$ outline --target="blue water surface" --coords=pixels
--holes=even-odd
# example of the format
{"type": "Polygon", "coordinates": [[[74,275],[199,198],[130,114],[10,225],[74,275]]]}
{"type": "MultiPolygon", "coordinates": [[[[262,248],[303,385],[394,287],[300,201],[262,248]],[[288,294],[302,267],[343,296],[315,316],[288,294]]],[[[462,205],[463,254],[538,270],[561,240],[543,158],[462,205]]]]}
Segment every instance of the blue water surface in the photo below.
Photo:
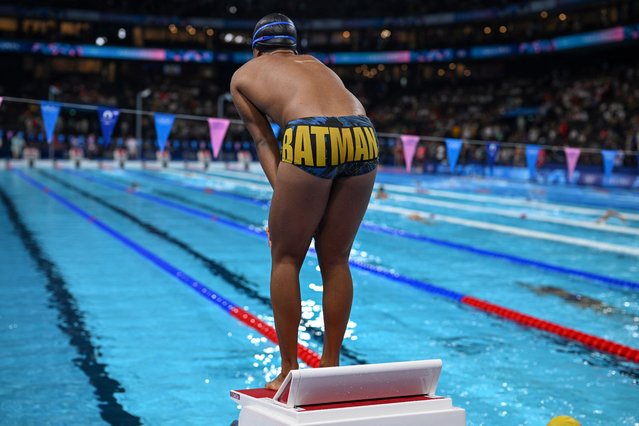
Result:
{"type": "MultiPolygon", "coordinates": [[[[41,264],[35,261],[4,204],[0,204],[0,238],[4,252],[0,259],[0,424],[102,424],[110,421],[109,410],[116,406],[118,415],[135,417],[143,424],[229,425],[238,416],[238,408],[228,397],[229,390],[261,386],[277,373],[277,347],[138,253],[13,172],[0,171],[0,185],[51,266],[61,276],[74,310],[67,313],[41,264]],[[110,389],[79,366],[82,353],[72,333],[81,333],[95,350],[95,361],[119,387],[110,389]],[[64,319],[82,318],[72,332],[64,319]]],[[[586,425],[639,425],[639,369],[637,365],[543,332],[528,329],[438,295],[369,272],[354,269],[355,299],[345,342],[344,364],[442,358],[444,366],[438,390],[467,411],[468,425],[544,425],[555,415],[572,415],[586,425]]],[[[29,177],[198,281],[272,325],[268,286],[270,256],[264,236],[245,231],[265,226],[271,192],[262,175],[218,169],[207,173],[192,171],[72,171],[50,170],[22,170],[29,177]]],[[[380,233],[371,228],[361,228],[353,249],[352,259],[469,296],[473,296],[635,348],[639,348],[639,289],[619,286],[428,242],[380,233]]],[[[418,223],[404,215],[369,209],[365,222],[426,237],[639,283],[638,256],[430,220],[418,223]]],[[[485,206],[592,222],[597,217],[582,213],[505,205],[498,201],[526,197],[558,205],[639,213],[639,197],[630,191],[601,191],[573,186],[557,187],[523,184],[504,187],[502,180],[423,177],[418,187],[495,197],[487,200],[437,198],[470,206],[485,206]]],[[[374,203],[602,242],[618,247],[639,247],[636,236],[564,225],[394,200],[393,193],[428,199],[431,195],[390,191],[391,198],[374,203]]],[[[313,350],[321,351],[322,285],[316,259],[309,254],[301,274],[303,319],[299,338],[313,350]]],[[[416,188],[415,177],[381,173],[378,180],[411,191],[416,188]]],[[[609,223],[639,229],[637,220],[623,224],[613,219],[609,223]]]]}

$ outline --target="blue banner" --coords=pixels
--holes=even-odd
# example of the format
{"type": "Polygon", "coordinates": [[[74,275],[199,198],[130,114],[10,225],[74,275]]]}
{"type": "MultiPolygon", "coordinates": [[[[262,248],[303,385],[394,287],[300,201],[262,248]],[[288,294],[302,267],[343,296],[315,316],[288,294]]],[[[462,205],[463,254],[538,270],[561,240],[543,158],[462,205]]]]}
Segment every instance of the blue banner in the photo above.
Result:
{"type": "Polygon", "coordinates": [[[176,116],[172,114],[158,113],[154,114],[155,121],[156,133],[158,145],[161,151],[164,151],[165,146],[171,130],[175,117],[176,116]]]}
{"type": "Polygon", "coordinates": [[[447,157],[451,172],[454,172],[455,168],[456,167],[463,142],[461,139],[455,139],[447,138],[445,140],[447,151],[447,157]]]}
{"type": "Polygon", "coordinates": [[[44,125],[48,143],[52,143],[57,120],[60,110],[60,104],[56,102],[41,101],[41,110],[43,118],[44,125]]]}
{"type": "Polygon", "coordinates": [[[112,133],[117,122],[120,114],[119,109],[113,108],[99,107],[98,111],[98,115],[100,123],[103,136],[103,141],[105,145],[109,144],[111,139],[112,133]]]}
{"type": "Polygon", "coordinates": [[[529,177],[532,178],[536,177],[536,165],[540,149],[540,146],[536,145],[526,145],[525,152],[527,165],[529,172],[529,177]]]}
{"type": "Polygon", "coordinates": [[[492,142],[487,145],[486,146],[488,165],[491,175],[492,175],[496,159],[498,152],[499,152],[500,144],[496,142],[492,142]]]}
{"type": "Polygon", "coordinates": [[[606,180],[610,178],[612,174],[612,172],[617,155],[618,151],[616,150],[603,150],[601,151],[603,159],[604,176],[606,180]]]}

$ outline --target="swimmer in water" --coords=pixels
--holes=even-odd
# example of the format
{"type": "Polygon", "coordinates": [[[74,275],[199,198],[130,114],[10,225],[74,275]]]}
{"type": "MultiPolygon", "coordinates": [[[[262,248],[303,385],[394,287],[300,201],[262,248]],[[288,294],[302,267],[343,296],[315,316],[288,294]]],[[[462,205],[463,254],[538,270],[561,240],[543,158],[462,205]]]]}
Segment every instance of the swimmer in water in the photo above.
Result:
{"type": "Polygon", "coordinates": [[[607,222],[611,217],[615,217],[617,218],[625,224],[627,222],[625,218],[625,217],[618,212],[614,210],[610,209],[608,209],[604,214],[599,217],[596,221],[597,224],[607,223],[607,222]]]}
{"type": "Polygon", "coordinates": [[[573,305],[583,308],[592,310],[604,315],[621,314],[618,310],[596,299],[587,296],[571,293],[563,289],[554,286],[544,285],[537,286],[523,282],[517,282],[517,284],[530,290],[539,295],[549,295],[556,296],[573,305]]]}
{"type": "Polygon", "coordinates": [[[385,190],[383,185],[380,185],[380,186],[375,196],[376,199],[380,200],[384,199],[388,199],[388,194],[385,190]]]}
{"type": "MultiPolygon", "coordinates": [[[[406,216],[411,220],[414,221],[423,223],[429,225],[433,223],[432,221],[426,218],[422,215],[418,213],[412,213],[406,216]]],[[[430,219],[434,219],[435,215],[431,213],[430,215],[430,219]]]]}
{"type": "Polygon", "coordinates": [[[269,14],[256,24],[252,40],[253,58],[234,73],[230,88],[234,103],[255,143],[259,161],[274,191],[268,221],[272,260],[271,279],[271,297],[281,357],[281,373],[265,386],[270,389],[278,389],[290,371],[299,368],[297,357],[298,329],[301,318],[301,304],[299,272],[313,237],[323,280],[323,313],[325,326],[324,345],[319,367],[339,366],[340,351],[352,304],[353,286],[348,260],[352,244],[371,197],[378,165],[378,143],[375,130],[359,100],[347,90],[338,76],[321,62],[309,55],[297,55],[297,30],[289,18],[281,14],[269,14]],[[284,129],[281,150],[270,126],[269,118],[284,129]]]}

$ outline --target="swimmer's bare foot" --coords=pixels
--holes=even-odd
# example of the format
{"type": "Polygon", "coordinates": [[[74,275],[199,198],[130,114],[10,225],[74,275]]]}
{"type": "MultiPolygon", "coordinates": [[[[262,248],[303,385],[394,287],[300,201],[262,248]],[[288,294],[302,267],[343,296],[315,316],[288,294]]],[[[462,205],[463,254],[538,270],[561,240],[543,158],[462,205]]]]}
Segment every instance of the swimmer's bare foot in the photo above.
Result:
{"type": "Polygon", "coordinates": [[[274,379],[266,384],[265,388],[277,391],[281,386],[286,376],[281,373],[274,379]]]}

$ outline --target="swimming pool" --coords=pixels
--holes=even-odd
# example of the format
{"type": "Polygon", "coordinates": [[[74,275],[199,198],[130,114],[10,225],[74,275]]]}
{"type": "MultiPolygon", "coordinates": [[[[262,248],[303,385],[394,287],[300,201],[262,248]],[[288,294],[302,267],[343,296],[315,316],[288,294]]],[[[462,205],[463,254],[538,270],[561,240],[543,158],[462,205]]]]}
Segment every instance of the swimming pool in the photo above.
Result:
{"type": "MultiPolygon", "coordinates": [[[[0,336],[0,422],[4,424],[230,424],[239,411],[228,398],[229,389],[261,386],[274,375],[279,358],[274,344],[232,315],[230,306],[237,306],[272,324],[268,294],[269,253],[261,228],[266,221],[270,191],[262,175],[221,169],[206,172],[179,170],[20,170],[0,172],[0,235],[5,253],[0,259],[2,332],[0,336]],[[192,291],[190,278],[207,287],[192,291]]],[[[391,198],[373,201],[353,250],[355,298],[342,359],[344,364],[439,358],[445,362],[438,393],[451,396],[455,404],[467,410],[468,425],[543,425],[555,415],[570,414],[588,425],[638,425],[639,375],[637,364],[457,303],[456,295],[472,296],[634,348],[639,347],[639,237],[639,203],[636,192],[575,187],[551,187],[486,179],[448,178],[381,173],[378,181],[384,184],[391,198]],[[612,219],[608,226],[592,227],[597,212],[612,208],[628,213],[628,226],[612,219]],[[408,219],[406,215],[420,212],[423,222],[408,219]]],[[[299,336],[311,350],[318,351],[321,340],[321,280],[313,254],[308,256],[301,275],[304,323],[299,336]]]]}

